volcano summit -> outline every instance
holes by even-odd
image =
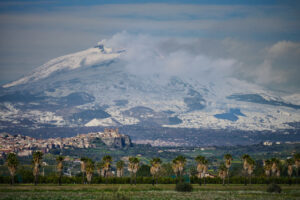
[[[117,48],[113,38],[108,41],[103,41],[94,47],[86,50],[53,59],[38,68],[28,75],[2,86],[0,100],[0,123],[2,131],[10,131],[16,128],[20,130],[26,129],[53,128],[67,127],[71,128],[116,127],[132,126],[145,127],[196,129],[202,128],[206,129],[225,130],[260,131],[293,130],[300,119],[300,96],[271,90],[255,84],[230,76],[222,71],[236,64],[235,60],[225,59],[214,60],[203,55],[187,56],[182,48],[172,52],[166,52],[147,45],[141,46],[124,44]],[[211,74],[217,71],[219,75],[215,78],[211,78]],[[146,71],[142,64],[147,66]]]

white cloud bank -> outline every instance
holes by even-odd
[[[192,41],[179,40],[175,40],[172,42],[183,42],[179,45],[174,47],[163,45],[168,39],[155,38],[148,35],[133,35],[123,32],[113,36],[113,37],[105,42],[105,44],[114,49],[126,49],[125,53],[121,55],[120,59],[124,61],[127,69],[132,73],[138,75],[142,75],[157,74],[161,76],[182,76],[195,78],[205,78],[206,81],[211,79],[211,81],[226,76],[230,76],[235,65],[237,65],[237,61],[233,59],[217,57],[212,57],[200,52],[194,52],[189,48],[193,46]],[[184,46],[191,46],[185,49]]]
[[[277,86],[283,88],[288,88],[297,90],[300,85],[300,80],[299,76],[300,72],[300,43],[288,41],[280,41],[266,49],[266,54],[264,57],[263,63],[256,68],[254,73],[255,77],[253,77],[258,83]]]
[[[158,74],[168,76],[182,76],[196,78],[205,81],[216,81],[226,77],[233,77],[245,80],[266,86],[275,89],[280,89],[290,91],[299,91],[300,80],[298,76],[300,73],[300,43],[288,41],[280,41],[266,47],[261,45],[261,47],[248,45],[238,40],[227,38],[221,41],[215,40],[189,39],[178,38],[176,39],[154,37],[147,35],[128,34],[127,32],[122,32],[114,35],[111,39],[106,41],[106,45],[115,49],[126,49],[126,53],[121,56],[121,60],[125,61],[125,65],[130,72],[139,75]]]
[[[98,6],[58,7],[42,11],[28,11],[9,13],[0,13],[0,82],[11,81],[48,61],[53,58],[86,49],[103,38],[107,38],[108,45],[116,48],[127,47],[127,54],[123,58],[128,69],[139,74],[155,73],[171,75],[187,75],[202,76],[207,79],[216,79],[226,76],[233,76],[253,82],[281,89],[300,92],[300,79],[296,76],[300,73],[299,64],[299,39],[300,25],[299,21],[300,13],[296,7],[288,6],[239,6],[217,5],[169,4],[107,4]],[[131,34],[118,33],[124,30]]]

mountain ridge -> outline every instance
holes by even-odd
[[[182,76],[168,76],[157,74],[141,75],[133,74],[125,67],[128,61],[124,57],[126,50],[115,51],[101,43],[96,46],[80,52],[71,54],[54,59],[41,66],[30,75],[4,85],[0,99],[0,124],[2,129],[14,126],[37,128],[42,127],[46,124],[50,126],[62,127],[99,126],[126,126],[131,125],[179,128],[205,128],[218,129],[255,130],[260,131],[265,130],[294,129],[289,123],[300,122],[300,114],[298,110],[300,106],[289,101],[300,102],[297,94],[291,95],[281,94],[248,82],[228,77],[214,82]]]

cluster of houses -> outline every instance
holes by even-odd
[[[0,157],[11,152],[15,152],[19,156],[27,156],[31,155],[34,150],[39,150],[45,153],[49,152],[52,149],[67,149],[71,147],[78,148],[94,148],[96,145],[92,142],[96,139],[101,139],[103,143],[109,146],[118,147],[131,146],[131,141],[129,136],[119,133],[118,129],[105,129],[104,132],[96,132],[85,134],[79,134],[74,137],[62,138],[58,138],[38,139],[27,136],[20,135],[20,134],[16,135],[12,135],[7,133],[0,133]]]

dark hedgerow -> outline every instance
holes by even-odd
[[[270,179],[271,178],[263,177],[252,177],[252,184],[269,184],[273,182],[277,184],[295,184],[300,182],[300,177],[296,178],[296,177],[291,178],[287,177],[278,177]],[[106,178],[97,176],[97,174],[94,174],[92,181],[93,184],[130,184],[130,177],[110,177]],[[22,184],[33,183],[34,179],[33,175],[32,170],[20,170],[15,177],[15,184],[21,183]],[[58,184],[58,177],[55,173],[44,176],[39,176],[39,183],[48,184]],[[66,176],[62,176],[62,184],[82,184],[82,176],[71,176],[73,177]],[[180,181],[175,178],[171,177],[158,177],[158,184],[175,184]],[[203,184],[220,184],[221,180],[218,176],[217,178],[206,178],[201,180]],[[152,184],[153,178],[151,177],[137,177],[137,184]],[[230,178],[230,184],[244,184],[245,178],[236,176]],[[0,174],[0,184],[10,184],[10,176]],[[190,184],[198,184],[200,180],[196,177],[190,177]]]
[[[175,190],[181,192],[191,192],[193,189],[192,185],[189,183],[180,182],[176,184],[176,186]]]
[[[272,193],[281,193],[281,189],[282,190],[280,186],[276,184],[273,183],[269,185],[267,189],[267,192]]]

